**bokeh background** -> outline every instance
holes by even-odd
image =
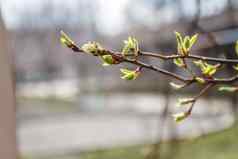
[[[61,45],[59,41],[60,30],[64,30],[68,34],[80,45],[88,41],[97,41],[107,48],[120,51],[123,46],[123,41],[129,36],[135,36],[140,43],[140,48],[145,51],[172,53],[176,51],[175,30],[187,35],[199,33],[199,41],[193,49],[193,53],[208,56],[228,58],[235,58],[234,44],[238,37],[238,0],[110,0],[1,0],[1,12],[9,49],[14,58],[13,62],[15,73],[17,108],[17,135],[19,154],[20,159],[119,159],[123,158],[130,159],[146,158],[150,159],[195,158],[234,159],[238,157],[237,120],[237,96],[233,94],[222,94],[212,90],[197,103],[192,116],[181,124],[176,124],[171,117],[172,113],[182,111],[176,107],[177,97],[192,96],[200,87],[190,87],[183,91],[174,91],[169,88],[169,79],[163,75],[146,70],[137,80],[130,82],[120,79],[119,67],[135,68],[130,65],[125,65],[106,67],[101,67],[101,61],[90,56],[76,54]],[[171,71],[179,73],[184,73],[173,64],[147,58],[146,62],[154,64]],[[228,76],[234,73],[230,67],[221,76]]]

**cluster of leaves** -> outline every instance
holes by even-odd
[[[121,73],[121,78],[127,80],[134,80],[138,78],[142,73],[142,68],[147,68],[172,77],[182,82],[182,84],[178,84],[171,82],[170,84],[174,89],[178,90],[184,88],[189,85],[196,83],[202,86],[202,88],[196,96],[188,98],[184,98],[178,99],[178,106],[185,106],[189,108],[185,111],[173,115],[175,121],[179,122],[184,120],[191,114],[194,104],[202,95],[208,91],[208,89],[214,86],[219,85],[218,91],[234,92],[238,91],[238,87],[230,84],[238,79],[238,75],[227,79],[226,78],[220,79],[215,77],[215,75],[220,69],[223,64],[226,64],[230,61],[226,61],[226,59],[218,59],[201,56],[196,58],[198,60],[192,60],[193,64],[199,68],[201,72],[200,76],[188,65],[186,60],[190,58],[194,58],[191,54],[191,50],[193,46],[196,42],[198,38],[198,34],[191,36],[187,36],[183,37],[179,32],[175,32],[177,43],[177,53],[170,56],[165,56],[160,54],[146,53],[142,52],[139,48],[139,43],[135,38],[131,37],[124,41],[124,46],[121,52],[114,52],[106,49],[102,47],[99,43],[95,42],[88,42],[80,47],[76,45],[74,41],[69,38],[62,30],[60,39],[63,44],[70,49],[75,52],[81,52],[95,56],[99,57],[102,61],[104,66],[116,65],[125,62],[130,63],[136,65],[136,68],[132,70],[124,68],[120,69]],[[156,67],[148,64],[143,63],[138,60],[138,56],[149,56],[166,60],[172,59],[174,64],[180,68],[182,68],[190,73],[191,77],[190,78],[182,77],[178,75]],[[234,65],[234,69],[238,71],[238,59]],[[238,42],[236,42],[235,49],[238,56]],[[215,64],[208,64],[209,60],[217,63]]]
[[[199,67],[203,75],[207,77],[212,77],[217,71],[217,69],[220,65],[219,64],[213,65],[207,63],[207,62],[200,60],[196,61],[194,61],[194,64]]]
[[[139,46],[138,42],[135,38],[131,37],[124,41],[124,46],[122,50],[121,56],[119,55],[112,54],[111,52],[103,48],[99,43],[95,42],[88,42],[85,44],[83,44],[81,48],[77,47],[73,41],[62,31],[61,32],[61,43],[62,43],[66,46],[74,51],[77,50],[79,50],[86,53],[91,54],[94,56],[99,56],[101,59],[103,63],[102,65],[105,66],[107,66],[119,64],[122,62],[123,62],[123,57],[130,57],[135,58],[138,56],[139,52]],[[120,70],[122,74],[121,78],[127,80],[134,80],[140,75],[141,69],[143,67],[138,67],[134,70],[130,70],[125,68],[120,69]]]
[[[188,55],[192,47],[195,43],[197,41],[198,35],[198,34],[193,35],[192,37],[186,36],[183,38],[181,34],[179,32],[175,32],[177,43],[177,47],[178,53],[185,56]]]
[[[177,41],[177,45],[178,53],[184,57],[180,58],[175,58],[173,63],[179,67],[181,67],[187,69],[189,69],[185,61],[186,56],[189,56],[190,50],[197,40],[198,36],[198,34],[193,35],[191,38],[189,36],[185,36],[185,38],[182,37],[180,33],[176,32],[175,33]],[[216,85],[213,81],[215,73],[217,72],[221,65],[220,63],[213,65],[206,62],[206,58],[202,58],[200,59],[192,62],[201,70],[202,76],[202,77],[197,76],[192,72],[193,79],[198,83],[204,85],[208,85],[209,87],[209,84],[206,79],[211,79],[211,86]],[[188,110],[187,111],[176,114],[173,115],[175,120],[178,122],[182,121],[190,115],[194,104],[196,101],[205,91],[203,92],[207,87],[203,87],[205,88],[198,94],[198,96],[191,98],[184,98],[178,99],[178,105],[181,106],[190,106]],[[238,87],[236,86],[224,85],[225,86],[220,86],[218,89],[219,91],[234,92],[238,91]],[[182,85],[176,84],[172,82],[170,84],[173,88],[177,90],[185,87],[191,83],[186,83]],[[238,56],[238,41],[237,40],[235,47],[236,53]],[[232,67],[236,70],[238,70],[238,64],[237,64]]]

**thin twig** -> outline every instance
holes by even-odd
[[[221,58],[207,57],[203,56],[195,55],[190,54],[186,56],[182,55],[173,54],[171,55],[165,55],[157,53],[147,52],[142,52],[141,50],[140,55],[145,56],[153,57],[162,59],[163,60],[169,60],[179,58],[181,58],[194,59],[208,61],[213,62],[217,62],[227,64],[238,64],[238,59],[227,59]]]
[[[163,74],[171,77],[185,83],[189,82],[190,84],[196,81],[194,78],[194,77],[187,78],[161,68],[157,67],[153,65],[142,62],[138,60],[130,59],[123,56],[122,56],[120,52],[116,52],[107,50],[106,53],[113,56],[117,58],[122,62],[126,62],[129,63],[146,68]],[[235,76],[228,78],[204,78],[204,79],[206,82],[219,84],[230,83],[234,82],[238,80],[238,75],[235,75]],[[153,53],[145,52],[140,52],[140,55],[143,55],[157,57],[164,59],[170,59],[181,58],[185,58],[184,56],[180,55],[171,55],[167,56]],[[188,55],[187,58],[194,58],[201,59],[207,61],[211,60],[214,61],[221,61],[225,62],[232,61],[228,59],[221,59],[206,57],[200,56]],[[232,63],[237,62],[238,64],[238,60],[231,60],[234,62]],[[81,50],[77,52],[84,52],[84,51],[80,49]]]
[[[136,60],[126,59],[125,57],[124,61],[129,63],[134,64],[138,66],[143,66],[141,67],[147,68],[151,70],[153,70],[160,73],[167,75],[176,79],[180,81],[185,82],[193,81],[193,78],[186,78],[176,74],[168,71],[164,69],[159,68],[150,64],[147,64],[142,62],[138,60]]]
[[[209,89],[215,85],[215,83],[210,83],[206,85],[194,98],[196,100],[206,93]]]
[[[188,114],[192,114],[191,113],[196,101],[208,91],[211,87],[215,86],[215,83],[210,83],[208,84],[204,87],[203,88],[195,97],[192,98],[194,98],[194,102],[192,104],[189,108],[187,112]]]

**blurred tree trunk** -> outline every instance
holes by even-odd
[[[12,71],[11,64],[12,64],[10,55],[7,48],[6,35],[7,35],[1,15],[0,16],[0,70],[1,74],[0,81],[0,131],[0,158],[3,159],[16,159],[16,134],[15,105],[14,84]]]

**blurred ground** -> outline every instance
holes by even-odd
[[[101,107],[98,108],[98,111],[90,111],[90,103],[99,103],[103,97],[98,95],[84,96],[80,102],[88,106],[87,110],[80,110],[80,107],[71,102],[60,102],[56,100],[48,100],[18,99],[20,108],[18,115],[18,134],[20,151],[24,154],[31,154],[41,156],[54,155],[63,155],[69,153],[73,153],[97,149],[101,149],[113,147],[134,145],[148,143],[154,143],[161,135],[163,140],[174,139],[189,138],[198,136],[230,127],[234,121],[234,117],[228,100],[224,100],[213,98],[202,100],[198,103],[191,118],[180,124],[176,124],[170,114],[165,119],[161,114],[164,109],[164,96],[161,94],[154,94],[148,93],[141,94],[131,93],[129,94],[123,93],[112,94],[114,95],[106,95],[107,103],[101,103]],[[172,99],[171,103],[170,112],[176,111],[174,106],[176,101]],[[147,109],[143,107],[146,102],[149,107]],[[210,107],[205,106],[210,104]],[[91,102],[87,104],[84,102]],[[105,109],[106,106],[110,108]]]
[[[228,129],[221,132],[203,136],[196,139],[183,141],[174,141],[170,142],[162,143],[160,147],[160,154],[162,158],[168,158],[173,159],[171,158],[182,159],[192,159],[190,158],[197,159],[205,158],[226,159],[236,159],[238,154],[237,151],[238,143],[237,141],[238,127],[236,123],[233,127]],[[58,156],[38,157],[34,157],[29,155],[22,158],[25,159],[80,159],[119,159],[123,158],[130,159],[143,159],[148,157],[153,146],[154,145],[147,145],[143,146],[138,146],[124,147],[109,149],[100,149],[96,151],[86,152],[80,153],[82,152],[77,152]]]

